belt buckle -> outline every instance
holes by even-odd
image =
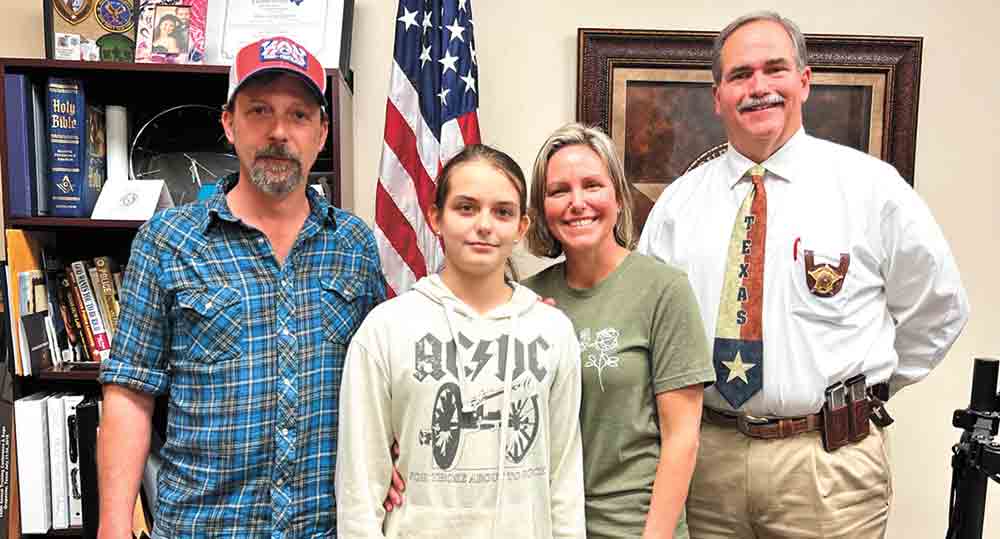
[[[768,424],[772,421],[768,418],[755,416],[741,413],[737,417],[737,427],[739,431],[748,436],[754,437],[758,437],[760,436],[750,431],[753,426],[760,426]]]

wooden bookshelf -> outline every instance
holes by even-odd
[[[164,110],[181,104],[196,104],[221,109],[227,95],[229,67],[219,66],[85,62],[24,58],[0,58],[0,75],[11,73],[25,75],[34,84],[43,84],[51,76],[79,79],[84,83],[86,101],[104,105],[123,105],[130,112],[129,136],[134,137],[139,127]],[[0,117],[0,151],[3,203],[1,229],[23,231],[57,253],[66,262],[102,255],[109,255],[122,265],[126,264],[131,242],[143,221],[124,221],[42,216],[11,218],[8,211],[9,192],[8,185],[8,144],[5,121]],[[313,170],[334,178],[336,188],[342,179],[353,175],[340,165],[352,162],[347,156],[351,151],[351,94],[339,70],[327,70],[330,135]],[[97,369],[76,367],[46,370],[29,377],[14,376],[14,367],[9,363],[6,368],[13,381],[14,398],[38,391],[66,391],[94,395],[100,392]],[[17,514],[19,504],[16,487],[11,498],[12,524],[8,530],[0,530],[0,535],[16,539],[21,537]],[[84,530],[76,528],[23,537],[86,537]],[[158,417],[162,423],[166,406],[165,399],[158,399]],[[5,112],[4,86],[0,84],[0,115]],[[334,203],[340,206],[340,189],[335,189]],[[10,326],[8,315],[4,312],[1,323]],[[1,258],[8,263],[6,251]]]
[[[44,217],[31,217],[29,218],[10,218],[7,224],[7,228],[16,228],[26,230],[49,231],[56,232],[61,230],[76,229],[130,230],[137,230],[145,221],[123,220],[96,220],[84,218]]]
[[[98,365],[94,365],[80,366],[76,365],[70,366],[64,366],[57,368],[52,368],[39,373],[38,378],[41,380],[53,380],[87,382],[96,382],[99,372]]]

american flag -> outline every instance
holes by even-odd
[[[444,261],[440,243],[426,223],[427,208],[433,204],[436,177],[443,164],[466,145],[480,142],[477,113],[478,103],[478,72],[470,0],[400,0],[395,21],[395,43],[378,185],[376,191],[375,233],[386,281],[393,295],[406,291],[420,278],[439,269]]]

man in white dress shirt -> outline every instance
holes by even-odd
[[[710,339],[714,339],[718,385],[706,391],[701,447],[687,505],[691,538],[774,537],[883,538],[892,491],[883,427],[868,424],[868,409],[879,402],[865,398],[865,386],[888,387],[889,395],[924,378],[942,359],[967,322],[969,306],[952,253],[928,208],[892,166],[855,150],[809,136],[802,128],[802,106],[809,94],[811,73],[802,36],[795,24],[774,13],[760,12],[739,18],[722,31],[716,41],[713,66],[715,111],[722,119],[729,143],[728,153],[680,177],[662,194],[648,218],[637,249],[688,271]],[[761,216],[745,218],[747,230],[766,223],[765,242],[744,240],[731,250],[736,214],[756,196],[767,196]],[[751,263],[754,248],[761,250],[763,289],[728,283],[732,266],[744,277],[761,268]],[[757,304],[757,337],[747,349],[739,335],[755,317],[753,304]],[[756,164],[764,166],[761,193],[756,193],[747,171]]]

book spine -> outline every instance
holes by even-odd
[[[9,530],[12,525],[12,505],[16,497],[15,473],[14,453],[13,424],[14,426],[13,383],[9,374],[15,370],[12,364],[15,360],[10,347],[10,326],[0,321],[0,342],[2,346],[0,353],[0,364],[7,374],[0,386],[0,539],[10,538]],[[5,316],[13,310],[8,295],[5,291],[0,298],[0,308]],[[7,282],[7,268],[0,264],[0,281]]]
[[[13,513],[18,510],[13,505],[16,499],[17,476],[16,471],[17,464],[14,460],[14,411],[13,394],[9,395],[4,390],[4,395],[0,396],[0,539],[6,539],[11,535],[7,532],[13,524]],[[3,368],[9,368],[5,364]],[[20,521],[16,525],[20,527]]]
[[[99,356],[96,352],[94,340],[93,332],[88,319],[76,275],[71,268],[67,272],[67,276],[69,284],[69,290],[72,296],[72,299],[82,332],[84,346],[88,360],[94,362],[98,361]]]
[[[83,210],[83,216],[90,217],[106,177],[106,140],[105,111],[103,106],[86,105],[86,136],[85,169],[83,187],[81,194],[81,206]]]
[[[34,174],[34,187],[37,203],[36,211],[37,215],[49,215],[49,199],[47,155],[48,157],[45,87],[41,84],[31,83],[33,126],[34,164],[33,170]]]
[[[44,397],[35,394],[15,401],[16,442],[18,455],[18,470],[20,493],[20,506],[22,533],[47,533],[51,525],[51,520],[49,462],[47,458],[37,458],[41,455],[48,455],[48,432],[47,409]]]
[[[71,268],[74,275],[86,316],[87,321],[90,325],[94,343],[95,360],[100,361],[106,358],[110,353],[110,339],[101,317],[93,289],[90,283],[87,269],[84,261],[76,261],[71,264]]]
[[[32,190],[33,184],[30,171],[31,156],[29,150],[30,96],[25,93],[26,79],[24,75],[14,74],[4,74],[5,121],[8,165],[7,170],[9,177],[5,178],[8,185],[8,214],[13,217],[32,217],[35,204]]]
[[[113,342],[114,332],[114,328],[110,322],[110,315],[105,297],[101,289],[100,278],[96,268],[92,265],[88,264],[87,269],[91,285],[98,308],[98,312],[101,318],[103,324],[108,334],[109,342]]]
[[[47,86],[48,143],[49,151],[48,167],[49,175],[49,210],[51,215],[66,217],[86,217],[82,195],[86,180],[84,176],[86,149],[86,110],[82,83],[77,80],[50,77]]]
[[[109,324],[113,331],[117,327],[120,315],[120,308],[116,296],[114,280],[111,268],[112,264],[110,257],[103,256],[94,258],[94,264],[97,271],[99,282],[98,287],[106,305],[109,315]]]
[[[82,494],[81,506],[82,512],[82,524],[85,537],[96,537],[99,515],[99,487],[97,479],[96,448],[97,431],[100,419],[100,410],[99,401],[92,397],[89,397],[78,405],[76,410],[78,431],[80,490]]]
[[[78,395],[67,395],[64,400],[65,417],[64,428],[66,444],[66,458],[67,488],[69,523],[71,527],[82,527],[82,499],[83,495],[80,476],[79,432],[78,426],[77,407],[85,397]]]
[[[14,458],[14,442],[13,433],[14,411],[13,403],[4,398],[0,398],[0,539],[5,539],[9,538],[8,530],[11,524],[16,485],[13,471],[16,465]]]
[[[47,399],[48,411],[49,453],[51,484],[52,525],[54,529],[65,529],[69,527],[69,518],[67,488],[65,433],[64,425],[65,421],[64,400],[62,395],[55,395]]]
[[[75,356],[82,345],[81,341],[82,329],[79,318],[78,312],[73,302],[73,295],[69,288],[69,282],[64,271],[60,271],[57,278],[58,282],[57,292],[60,312],[66,332],[67,344],[69,348]],[[76,361],[83,358],[75,357]]]

